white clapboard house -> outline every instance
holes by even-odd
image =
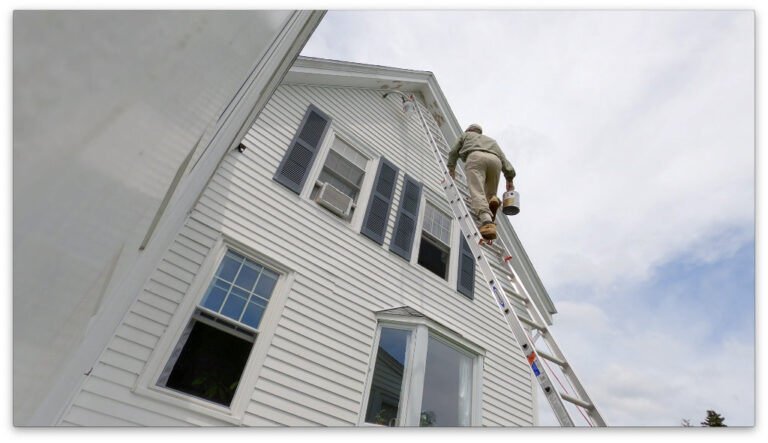
[[[526,360],[517,346],[510,346],[511,335],[465,245],[440,186],[441,173],[416,115],[405,111],[393,88],[411,94],[429,110],[428,118],[452,143],[468,122],[456,121],[432,73],[302,57],[298,58],[236,149],[228,150],[155,268],[136,295],[129,309],[56,420],[61,425],[423,426],[530,426],[536,424],[535,389]],[[506,217],[499,216],[499,234],[513,248],[515,269],[548,321],[555,310]]]

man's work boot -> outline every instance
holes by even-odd
[[[494,223],[490,222],[491,223],[486,223],[481,226],[479,230],[482,236],[486,240],[492,240],[497,237],[496,226]]]
[[[493,196],[489,201],[489,208],[491,213],[492,221],[495,222],[496,215],[497,211],[501,204],[500,200],[497,196]]]

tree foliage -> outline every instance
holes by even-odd
[[[704,422],[700,422],[703,427],[728,427],[724,423],[724,418],[719,414],[713,410],[707,410],[707,416]]]

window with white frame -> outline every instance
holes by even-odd
[[[161,386],[225,406],[230,405],[259,331],[261,320],[279,277],[278,273],[230,249],[225,254],[204,296],[198,305],[175,347],[157,383]]]
[[[401,400],[401,394],[403,390],[404,372],[407,357],[409,353],[412,336],[412,330],[383,327],[380,332],[373,375],[370,387],[368,404],[366,410],[365,422],[389,426],[396,426]]]
[[[317,179],[315,186],[311,193],[310,198],[317,201],[325,207],[340,216],[347,219],[351,218],[360,193],[369,159],[338,136],[334,136],[329,150],[322,168]]]
[[[406,326],[401,324],[381,323],[379,330],[373,370],[369,378],[363,423],[386,426],[420,426],[424,427],[469,426],[479,424],[479,407],[480,371],[479,355],[423,325]]]
[[[424,267],[442,278],[447,279],[450,253],[451,223],[451,218],[427,201],[424,210],[421,239],[417,263]]]

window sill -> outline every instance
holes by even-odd
[[[218,420],[231,424],[240,426],[242,418],[233,414],[231,409],[223,406],[219,406],[212,403],[189,396],[175,391],[160,387],[152,387],[138,386],[132,391],[136,394],[157,401],[169,404],[176,407],[187,410]],[[208,423],[200,423],[204,425]]]

